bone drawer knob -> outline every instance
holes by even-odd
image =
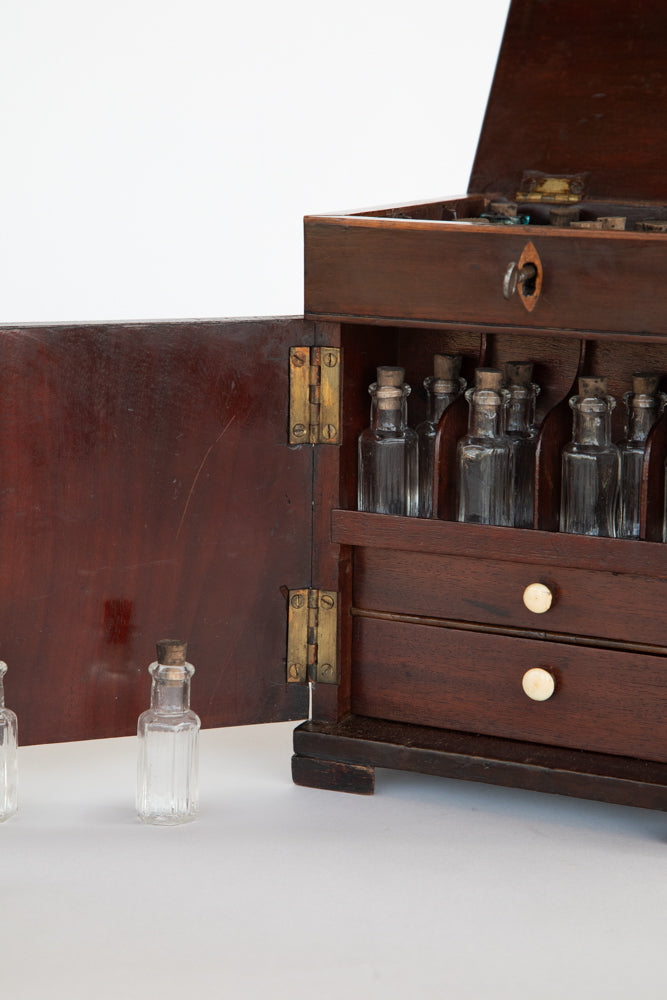
[[[523,602],[526,608],[533,613],[540,614],[547,612],[551,607],[553,599],[553,595],[550,589],[545,585],[541,583],[533,583],[525,588],[523,595]]]
[[[524,692],[531,700],[538,701],[546,701],[553,695],[555,688],[555,681],[553,675],[545,669],[541,668],[531,668],[523,675],[522,682],[522,687]]]

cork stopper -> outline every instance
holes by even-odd
[[[554,226],[567,228],[574,222],[578,222],[580,217],[580,207],[572,205],[560,205],[551,207],[549,214],[550,220],[550,224]]]
[[[171,666],[184,666],[186,662],[187,642],[180,640],[170,640],[168,639],[157,642],[157,660],[160,665]]]
[[[661,377],[660,373],[648,372],[632,373],[632,390],[634,394],[654,395],[656,393]]]
[[[435,354],[433,364],[435,377],[438,379],[453,381],[459,377],[462,363],[462,355],[453,355]]]
[[[659,220],[644,220],[637,222],[635,227],[638,231],[653,232],[657,232],[662,233],[667,232],[667,220]]]
[[[489,205],[488,211],[497,216],[508,218],[516,217],[518,213],[518,206],[516,202],[492,201]]]
[[[404,368],[395,366],[378,366],[376,379],[378,387],[383,387],[387,386],[400,387],[403,385],[405,373]]]
[[[603,230],[626,230],[627,217],[615,216],[604,217],[600,216],[597,221],[600,223]]]
[[[593,375],[581,376],[578,379],[578,394],[583,397],[590,398],[604,398],[607,394],[607,379],[601,376]]]
[[[482,389],[491,390],[495,392],[501,392],[503,381],[503,374],[501,370],[492,368],[477,368],[475,371],[475,389]]]
[[[509,361],[505,363],[505,374],[506,382],[510,385],[528,386],[532,383],[533,367],[533,363],[524,361]]]

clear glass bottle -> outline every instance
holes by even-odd
[[[371,398],[371,424],[358,438],[358,510],[388,514],[418,516],[418,440],[415,431],[407,427],[407,399],[410,393],[410,386],[404,383],[404,370],[398,367],[380,366],[377,370],[377,381],[368,387]]]
[[[152,678],[151,707],[140,716],[138,722],[139,751],[137,781],[137,811],[141,820],[147,824],[174,825],[196,820],[198,809],[198,737],[200,726],[200,719],[189,707],[190,681],[195,669],[186,659],[186,643],[175,640],[163,640],[157,644],[157,660],[148,668]]]
[[[502,386],[503,374],[499,369],[478,368],[475,373],[475,387],[467,390],[465,394],[470,407],[468,434],[459,441],[457,448],[457,466],[458,520],[479,524],[512,525],[513,509],[511,486],[511,449],[506,433],[506,418],[509,394]]]
[[[416,427],[419,445],[419,515],[426,518],[431,517],[433,508],[433,485],[435,442],[438,425],[442,415],[447,408],[466,388],[466,381],[459,377],[462,360],[461,355],[445,355],[435,354],[434,359],[434,374],[426,379],[423,383],[427,393],[427,418]]]
[[[656,392],[661,375],[653,373],[637,373],[632,375],[632,391],[626,393],[623,398],[627,411],[625,438],[619,443],[620,463],[620,473],[617,524],[617,536],[627,538],[639,538],[640,530],[640,501],[643,461],[648,434],[661,413],[664,403],[664,396]]]
[[[535,457],[538,433],[535,424],[536,398],[540,391],[538,386],[532,382],[533,365],[529,362],[516,361],[506,363],[505,368],[506,387],[510,395],[507,422],[507,435],[510,442],[512,459],[513,524],[519,528],[532,528],[533,524],[535,480]]]
[[[578,394],[568,401],[573,411],[573,440],[563,448],[560,523],[560,531],[591,536],[616,537],[616,513],[619,479],[619,450],[611,441],[611,416],[616,400],[607,394],[607,380],[597,376],[579,377]]]
[[[16,813],[18,805],[17,722],[16,714],[4,705],[4,688],[3,679],[7,669],[7,664],[0,660],[0,822],[7,820]]]

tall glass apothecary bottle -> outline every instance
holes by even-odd
[[[509,393],[503,387],[503,373],[498,369],[478,368],[475,373],[475,387],[467,390],[465,394],[469,405],[469,431],[459,442],[457,448],[457,468],[458,520],[473,523],[512,526],[513,508],[511,485],[511,448],[506,433],[506,421]]]
[[[7,670],[6,662],[0,661],[0,822],[7,820],[16,813],[18,805],[17,724],[16,713],[5,707],[4,696],[4,676]]]
[[[617,528],[617,537],[640,538],[640,500],[643,464],[648,434],[659,416],[664,405],[665,397],[657,392],[660,375],[655,373],[637,373],[632,375],[632,391],[627,393],[623,397],[627,412],[625,438],[619,443],[620,465]]]
[[[148,667],[152,678],[151,707],[138,718],[139,751],[137,781],[137,811],[141,820],[147,824],[174,825],[189,822],[196,818],[198,810],[198,737],[200,726],[200,719],[189,707],[191,677],[194,673],[194,667],[186,661],[186,643],[175,640],[163,640],[157,644],[157,660]]]
[[[378,513],[417,516],[418,512],[418,440],[415,431],[407,427],[407,401],[411,387],[404,382],[404,368],[380,365],[377,369],[377,381],[368,387],[371,398],[371,425],[358,436],[358,510]]]
[[[431,517],[433,509],[433,486],[435,442],[438,425],[444,411],[466,388],[465,380],[459,377],[462,360],[461,355],[447,355],[435,354],[434,359],[434,374],[426,379],[423,383],[427,393],[427,419],[416,427],[419,445],[419,515],[426,518]]]
[[[611,441],[611,415],[615,406],[615,399],[607,393],[607,380],[598,376],[586,376],[578,379],[578,394],[568,401],[573,413],[573,439],[563,448],[560,523],[560,531],[591,536],[616,537],[616,512],[619,483],[619,450]]]
[[[505,363],[505,379],[509,397],[507,423],[507,436],[511,446],[513,510],[513,523],[516,528],[532,528],[533,524],[535,483],[535,458],[538,433],[535,424],[535,409],[539,387],[532,382],[533,364],[524,360]]]

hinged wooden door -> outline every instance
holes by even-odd
[[[207,727],[306,717],[308,689],[286,682],[286,591],[311,580],[313,448],[287,445],[289,348],[313,342],[313,324],[286,320],[191,322],[1,328],[3,385],[0,407],[0,657],[10,665],[6,680],[7,703],[18,713],[22,744],[122,735],[135,732],[137,714],[149,704],[148,672],[157,639],[175,637],[189,640],[188,656],[196,668],[191,703]]]

